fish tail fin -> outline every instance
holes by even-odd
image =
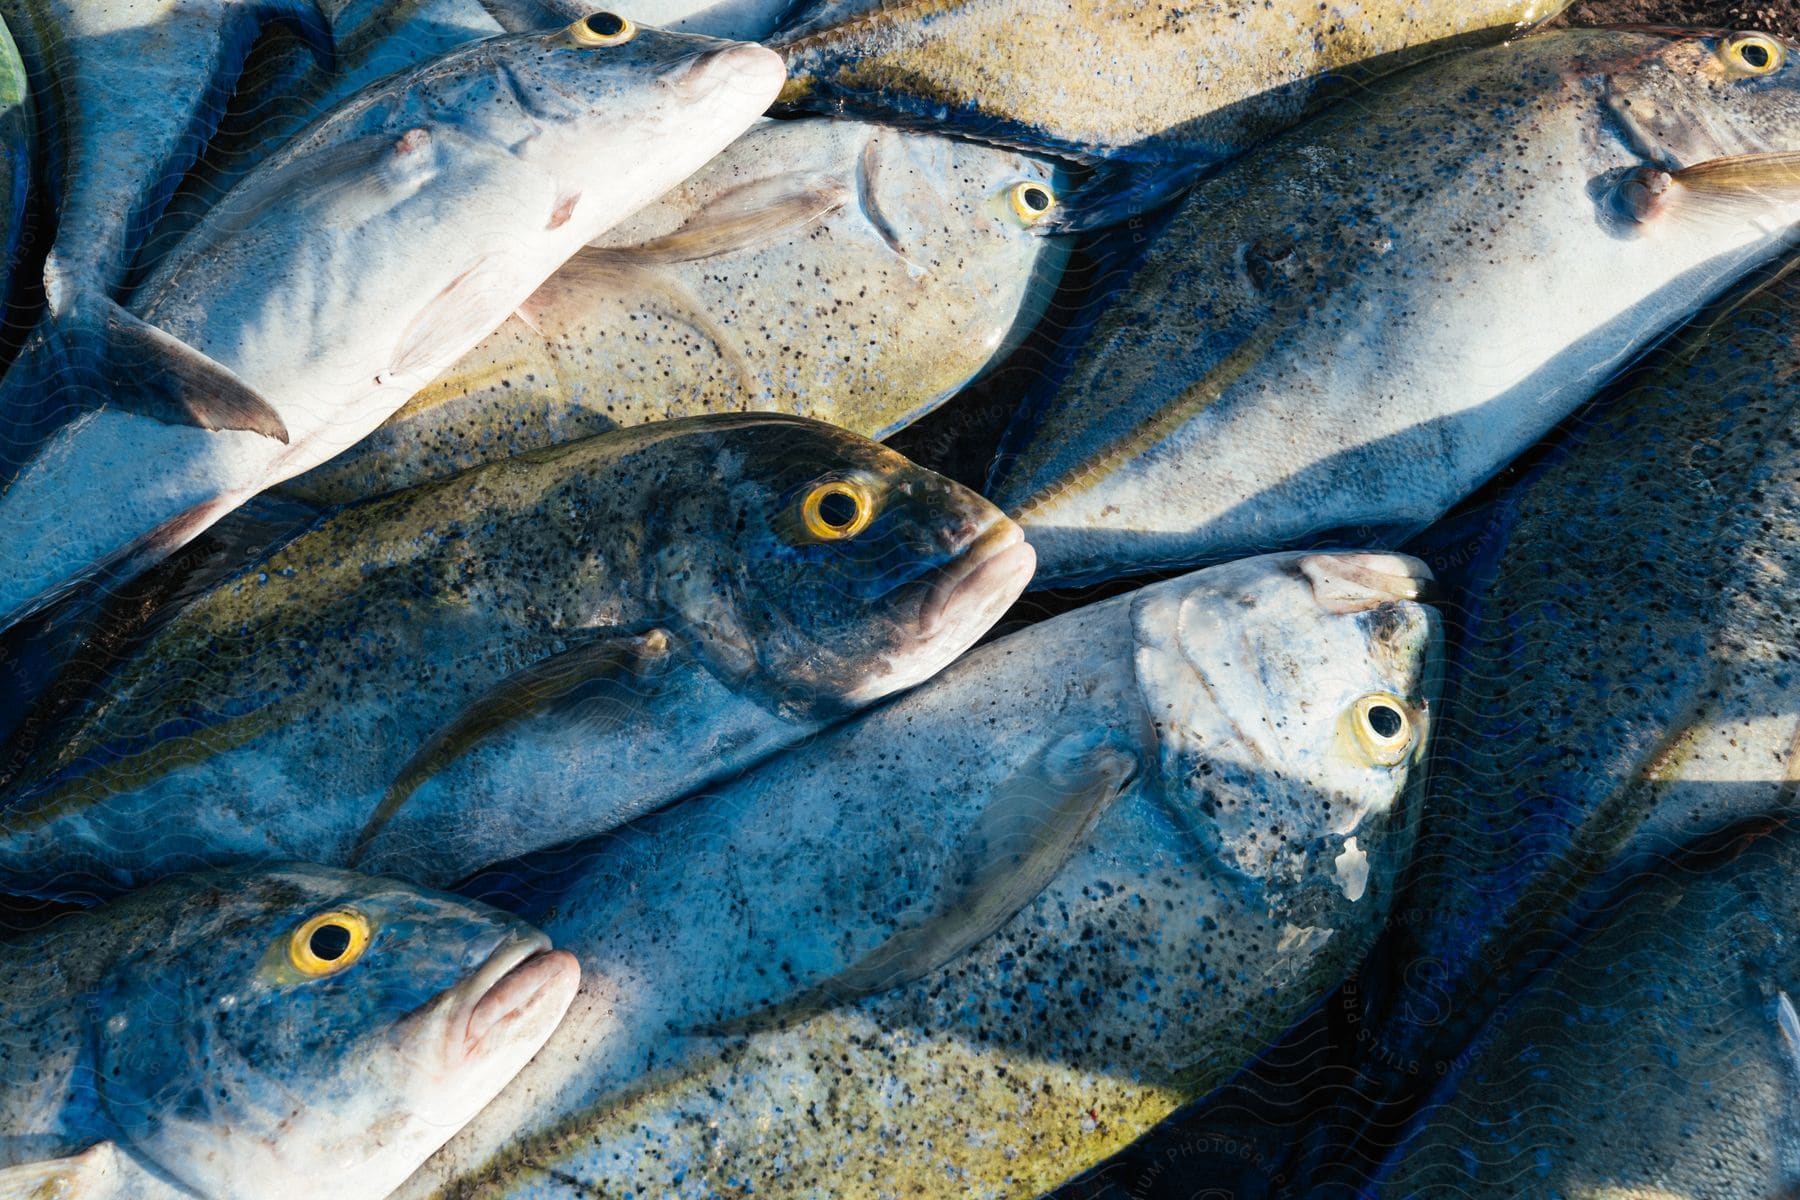
[[[90,390],[80,390],[83,378],[76,370],[77,361],[62,331],[46,316],[38,321],[0,384],[0,494],[9,488],[47,438],[60,426],[90,407],[95,399]]]

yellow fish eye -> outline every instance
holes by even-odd
[[[1405,759],[1413,744],[1413,721],[1408,704],[1392,694],[1377,692],[1359,698],[1354,707],[1352,719],[1358,741],[1377,765],[1396,766]]]
[[[636,27],[628,18],[609,12],[597,12],[573,23],[567,31],[571,41],[577,46],[595,48],[616,46],[631,40],[637,31]]]
[[[805,496],[801,510],[803,524],[810,535],[822,541],[834,541],[853,537],[867,528],[874,516],[874,501],[867,488],[852,480],[836,480],[814,486]]]
[[[1033,181],[1026,181],[1013,186],[1009,195],[1011,205],[1018,218],[1026,225],[1033,224],[1049,213],[1056,204],[1056,198],[1052,189],[1046,184]]]
[[[345,970],[361,957],[369,945],[372,930],[367,919],[352,909],[340,909],[317,914],[298,927],[288,940],[288,961],[296,971],[310,978],[322,978]]]
[[[1785,63],[1786,50],[1782,43],[1768,36],[1752,33],[1733,35],[1726,38],[1721,48],[1721,53],[1727,66],[1736,74],[1746,76],[1768,75],[1780,69]]]

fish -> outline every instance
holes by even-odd
[[[350,1200],[380,1200],[497,1092],[543,1044],[574,996],[580,966],[528,924],[484,905],[395,882],[301,863],[176,878],[92,911],[66,915],[33,934],[2,943],[8,967],[0,994],[0,1196],[97,1200],[294,1200],[328,1194]]]
[[[1663,868],[1646,879],[1603,925],[1490,1024],[1455,1090],[1428,1117],[1395,1167],[1384,1194],[1481,1198],[1559,1196],[1592,1200],[1680,1200],[1701,1196],[1787,1197],[1800,1188],[1800,1027],[1792,997],[1800,992],[1800,912],[1792,883],[1800,863],[1800,842],[1790,816],[1746,831],[1726,863]]]
[[[1477,550],[1464,636],[1454,661],[1418,852],[1382,955],[1401,982],[1358,1007],[1363,1030],[1396,1070],[1372,1067],[1354,1115],[1374,1130],[1391,1129],[1456,1068],[1499,1001],[1545,971],[1579,924],[1624,886],[1690,845],[1764,814],[1793,813],[1800,779],[1800,705],[1795,702],[1791,627],[1800,525],[1800,326],[1800,280],[1787,264],[1759,274],[1679,333],[1598,401],[1543,461],[1472,518],[1473,532],[1449,545]]]
[[[612,13],[597,13],[562,30],[481,40],[364,89],[252,172],[159,265],[126,307],[109,309],[106,403],[57,431],[0,499],[0,628],[91,580],[126,577],[158,560],[258,492],[327,459],[358,440],[489,333],[575,251],[701,165],[758,117],[780,83],[780,60],[761,46],[641,29]]]
[[[956,132],[963,136],[1062,155],[1100,168],[1103,185],[1082,188],[1082,200],[1057,215],[1065,229],[1099,228],[1157,206],[1217,162],[1233,157],[1372,76],[1472,40],[1497,40],[1561,12],[1567,0],[1466,0],[1393,6],[1325,6],[1309,0],[1267,0],[1258,4],[1174,7],[1146,2],[1027,0],[826,0],[794,15],[770,43],[789,63],[789,80],[779,98],[783,111],[839,113]]]
[[[1232,1071],[1333,986],[1379,929],[1418,820],[1414,787],[1435,712],[1441,633],[1423,565],[1397,555],[1292,555],[1227,564],[1115,597],[978,646],[930,682],[741,775],[590,843],[481,873],[463,890],[536,920],[582,962],[584,984],[565,1021],[530,1068],[396,1194],[402,1200],[608,1194],[715,1195],[748,1179],[771,1196],[886,1194],[1031,1195],[1081,1171]]]
[[[57,897],[115,894],[177,870],[294,856],[448,883],[498,860],[599,833],[933,675],[985,633],[1027,585],[1033,557],[1016,526],[976,494],[868,440],[818,422],[777,415],[733,414],[657,423],[508,459],[335,514],[190,602],[101,684],[77,723],[9,786],[0,817],[0,890]]]
[[[577,253],[507,322],[358,445],[284,487],[287,493],[321,505],[366,498],[499,457],[645,421],[716,411],[786,411],[881,439],[929,411],[1014,347],[1042,313],[1068,255],[1067,240],[1036,237],[1032,227],[1053,210],[1064,176],[1053,164],[1017,153],[853,122],[801,120],[762,123],[686,182]]]
[[[1800,71],[1788,43],[1764,34],[1569,28],[1447,58],[1382,81],[1196,187],[1048,399],[1021,408],[987,492],[1025,527],[1040,556],[1039,586],[1068,585],[1286,548],[1401,545],[1550,430],[1663,335],[1751,270],[1792,247],[1800,200]]]

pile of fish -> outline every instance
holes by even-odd
[[[1144,0],[653,0],[613,13],[545,0],[0,0],[0,918],[0,1200],[459,1200],[588,1196],[1033,1197],[1074,1180],[1156,1129],[1206,1130],[1206,1104],[1323,1012],[1352,1009],[1351,1095],[1320,1096],[1264,1194],[1770,1196],[1800,1190],[1800,909],[1787,898],[1800,776],[1800,290],[1800,48],[1770,33],[1665,27],[1549,28],[1555,0],[1167,6]]]

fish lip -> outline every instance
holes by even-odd
[[[765,95],[765,107],[779,91],[787,78],[787,65],[779,54],[755,42],[732,42],[718,48],[702,51],[673,66],[667,74],[668,83],[682,101],[691,103],[731,87],[738,87]]]
[[[447,1031],[451,1063],[466,1063],[484,1058],[496,1033],[536,1024],[536,1018],[553,1010],[557,1021],[573,999],[579,980],[579,962],[567,951],[554,949],[546,936],[533,930],[533,936],[512,939],[495,950],[478,971],[469,990],[470,998],[450,1022]]]
[[[931,640],[941,632],[963,596],[983,593],[988,599],[979,606],[984,610],[992,606],[994,597],[1004,597],[1007,604],[1028,585],[1036,565],[1036,552],[1025,540],[1023,529],[1010,519],[1000,518],[979,535],[957,559],[938,570],[920,609],[919,636]],[[1018,587],[1011,586],[1016,575]]]
[[[1300,574],[1311,584],[1315,600],[1328,612],[1341,615],[1365,611],[1393,602],[1426,602],[1436,594],[1436,577],[1424,562],[1412,556],[1392,553],[1366,552],[1362,553],[1320,553],[1301,556],[1296,562]]]

